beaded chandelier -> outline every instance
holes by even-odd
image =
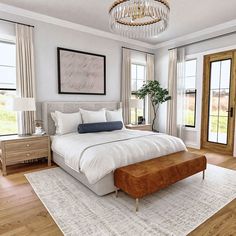
[[[166,0],[116,0],[111,7],[109,11],[110,17],[110,27],[112,31],[123,36],[131,38],[151,38],[156,36],[162,32],[167,28],[169,20],[170,9],[169,4]]]

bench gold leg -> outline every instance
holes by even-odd
[[[203,172],[203,181],[205,178],[205,169]]]
[[[136,198],[136,212],[140,211],[139,210],[139,200],[140,199]]]

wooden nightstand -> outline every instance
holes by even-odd
[[[137,125],[130,124],[125,126],[127,127],[125,128],[135,130],[148,131],[152,131],[152,125],[148,124],[145,124]]]
[[[40,136],[32,136],[22,137],[15,135],[13,136],[6,136],[0,137],[0,141],[1,153],[0,160],[2,163],[2,169],[3,175],[7,175],[7,172],[6,167],[13,164],[21,163],[25,161],[30,160],[46,157],[48,158],[48,166],[51,166],[51,155],[50,142],[50,138],[48,135]]]

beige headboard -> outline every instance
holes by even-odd
[[[55,126],[53,121],[51,117],[51,112],[60,111],[60,112],[71,113],[79,111],[80,108],[88,110],[92,110],[94,111],[99,110],[103,108],[105,108],[109,110],[113,110],[118,109],[122,106],[120,102],[43,102],[42,105],[42,119],[44,123],[44,128],[47,134],[52,135],[56,134],[55,133]]]

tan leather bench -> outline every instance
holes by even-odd
[[[126,193],[132,197],[136,199],[136,211],[138,211],[138,207],[139,199],[149,194],[153,193],[179,181],[191,176],[195,174],[203,171],[203,179],[204,179],[207,162],[205,155],[199,155],[187,152],[184,151],[153,159],[134,164],[116,169],[114,173],[114,183],[117,188],[122,190]],[[116,196],[118,193],[116,190]]]

